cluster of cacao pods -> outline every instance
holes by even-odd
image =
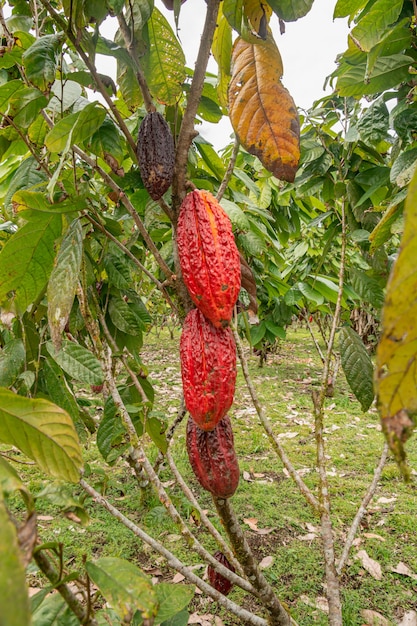
[[[185,320],[180,342],[181,369],[185,404],[190,416],[187,426],[186,443],[191,466],[202,487],[218,497],[225,498],[232,496],[237,487],[239,479],[239,468],[234,447],[232,426],[227,413],[233,402],[236,377],[236,349],[232,332],[229,325],[240,288],[241,276],[240,259],[233,235],[230,219],[217,201],[208,191],[195,190],[186,196],[181,206],[177,228],[177,239],[178,253],[183,279],[192,300],[197,308],[190,311]]]

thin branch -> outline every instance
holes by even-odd
[[[220,202],[223,196],[228,185],[234,169],[240,145],[239,140],[236,135],[233,150],[227,169],[216,196],[216,199]]]
[[[260,402],[249,372],[248,364],[243,349],[243,347],[236,329],[232,328],[236,344],[238,354],[241,364],[244,377],[255,408],[259,418],[270,440],[273,447],[276,451],[284,466],[297,485],[301,493],[316,512],[319,510],[319,502],[304,482],[292,464],[280,442],[274,434],[271,423],[266,416],[263,408]]]
[[[60,28],[62,28],[84,62],[92,76],[94,81],[112,113],[124,135],[134,154],[136,154],[136,144],[119,111],[109,95],[103,82],[94,65],[90,60],[88,56],[82,48],[78,39],[71,30],[71,27],[53,7],[48,0],[39,0]]]
[[[6,39],[8,47],[11,49],[13,47],[14,43],[14,38],[7,26],[3,11],[3,3],[1,3],[0,8],[0,24],[3,30],[3,34]]]
[[[384,467],[389,453],[389,446],[385,441],[379,463],[375,470],[373,479],[361,503],[349,530],[342,554],[336,568],[338,574],[340,575],[345,565],[357,531],[368,506],[374,495]]]
[[[88,214],[85,214],[85,217],[110,240],[122,250],[126,256],[130,258],[135,265],[155,284],[161,292],[163,296],[174,312],[178,314],[178,310],[164,286],[137,258],[133,253],[101,224]]]
[[[177,210],[181,203],[185,192],[185,187],[188,153],[192,140],[195,135],[194,122],[201,96],[214,33],[216,25],[220,0],[207,0],[207,11],[194,73],[180,130],[178,139],[176,155],[175,171],[173,183],[173,194],[172,192],[174,210]]]
[[[329,604],[329,622],[331,626],[342,626],[342,615],[339,580],[335,564],[334,542],[330,509],[330,499],[329,486],[326,467],[326,459],[324,437],[324,406],[336,332],[339,324],[342,302],[345,269],[346,243],[347,238],[346,234],[345,201],[342,200],[341,208],[342,218],[342,240],[337,299],[327,347],[326,357],[324,363],[320,391],[313,394],[313,400],[315,420],[315,434],[317,449],[317,467],[319,478],[319,497],[321,508],[320,512],[321,526],[321,535],[323,543],[323,551],[325,566],[325,575],[327,587],[327,597]]]
[[[122,12],[117,15],[119,25],[125,44],[128,53],[135,68],[137,78],[147,112],[155,111],[155,107],[147,84],[138,60],[138,56],[135,41],[134,34],[130,29]]]
[[[247,576],[253,583],[259,592],[259,596],[265,606],[270,614],[269,623],[272,626],[290,626],[292,622],[289,614],[280,602],[273,589],[260,570],[242,530],[229,499],[218,498],[213,496],[213,500],[233,548],[233,549]]]
[[[108,174],[98,165],[96,161],[87,154],[80,148],[74,144],[73,150],[100,175],[106,184],[117,193],[120,200],[123,204],[132,218],[147,246],[154,256],[160,267],[168,279],[172,279],[174,274],[161,256],[135,208],[126,194]]]
[[[165,558],[169,566],[181,574],[191,583],[195,585],[206,594],[212,598],[222,606],[243,620],[243,623],[253,626],[268,626],[268,621],[247,611],[221,594],[199,577],[178,559],[174,554],[169,551],[158,541],[149,535],[133,522],[124,515],[105,498],[83,479],[81,479],[80,484],[87,493],[97,502],[107,510],[113,517],[117,519],[134,534]],[[232,573],[225,568],[226,572]]]
[[[84,607],[68,586],[66,583],[59,583],[60,577],[59,573],[55,568],[42,549],[39,549],[34,552],[33,557],[39,568],[63,598],[71,610],[82,624],[86,626],[98,626],[97,622]]]
[[[313,332],[311,325],[309,321],[309,316],[307,311],[305,311],[302,313],[305,320],[312,339],[314,343],[316,349],[323,364],[325,362],[325,358],[322,351],[320,346]]]

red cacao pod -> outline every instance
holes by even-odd
[[[195,190],[186,196],[181,206],[177,229],[178,254],[184,282],[194,303],[209,320],[217,327],[224,327],[231,319],[234,306],[239,294],[241,278],[240,259],[233,235],[230,219],[217,201],[209,192],[202,190]]]
[[[212,587],[213,587],[222,594],[227,596],[232,589],[233,585],[230,581],[221,574],[216,571],[211,565],[209,565],[207,571],[209,581]],[[233,572],[235,572],[234,566],[230,563],[226,557],[221,551],[218,551],[212,556],[224,566]]]
[[[232,405],[234,395],[236,376],[236,350],[233,335],[230,328],[220,329],[214,327],[197,308],[188,313],[184,323],[180,343],[180,350],[181,370],[185,403],[187,409],[194,420],[202,430],[212,430]]]
[[[234,439],[230,419],[226,414],[213,430],[207,431],[201,430],[190,416],[187,424],[186,439],[187,450],[191,466],[196,477],[203,488],[220,498],[227,498],[232,496],[237,488],[239,480],[239,468],[234,446]]]
[[[138,137],[137,152],[139,166],[142,179],[144,184],[152,199],[156,200],[160,199],[170,186],[172,182],[174,172],[175,154],[174,141],[168,125],[163,116],[158,112],[150,112],[145,117],[140,125]]]

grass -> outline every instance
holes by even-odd
[[[230,413],[235,433],[235,445],[241,467],[241,482],[232,502],[244,527],[248,541],[259,559],[272,555],[274,563],[263,571],[301,626],[328,624],[326,613],[315,606],[317,598],[325,596],[322,560],[317,518],[282,468],[259,424],[239,368],[235,401]],[[416,493],[415,484],[405,485],[391,459],[384,470],[374,498],[364,518],[342,578],[344,626],[361,626],[365,623],[360,611],[369,609],[380,612],[394,625],[406,611],[416,608],[417,583],[413,578],[392,572],[401,561],[417,574]],[[298,328],[289,330],[287,339],[261,369],[255,356],[250,356],[250,369],[261,400],[295,467],[302,470],[305,482],[313,491],[317,484],[311,391],[320,379],[321,365],[306,331]],[[364,415],[340,373],[334,397],[328,399],[326,411],[326,441],[336,549],[340,556],[348,528],[377,465],[382,445],[382,437],[375,408]],[[40,535],[43,541],[56,540],[64,545],[64,561],[68,569],[80,568],[85,554],[88,559],[111,555],[129,559],[151,571],[160,567],[165,580],[171,580],[174,574],[166,569],[161,560],[106,512],[86,498],[77,486],[73,493],[88,510],[91,518],[87,526],[80,525],[62,515],[59,501],[41,497],[37,501]],[[181,542],[178,531],[153,493],[141,494],[129,468],[119,463],[110,469],[101,459],[93,438],[83,441],[89,483],[105,483],[106,495],[125,514],[163,542],[188,564],[198,564],[200,559]],[[164,333],[150,334],[142,355],[156,392],[156,408],[170,422],[175,414],[181,393],[178,351],[179,332],[171,339]],[[200,488],[189,466],[185,445],[185,422],[177,430],[173,452],[179,468],[220,531],[210,496]],[[191,610],[219,615],[226,626],[239,625],[239,620],[197,595]],[[34,494],[39,493],[50,481],[34,467],[23,464],[21,472]],[[382,566],[382,581],[375,580],[354,556],[363,549]],[[173,484],[169,489],[175,504],[186,518],[192,520],[192,508]],[[231,591],[231,598],[249,608],[254,605],[239,589]],[[257,519],[258,529],[269,529],[269,534],[259,534],[242,521],[249,518]],[[197,537],[212,551],[216,549],[212,541],[196,526]],[[17,516],[22,507],[18,498],[11,498],[10,505]],[[408,448],[410,463],[415,466],[417,458],[411,442]],[[168,483],[173,479],[166,467],[162,467],[161,478]],[[39,585],[39,574],[32,570],[30,581],[33,586]],[[98,411],[96,397],[90,403],[90,411]],[[154,459],[157,450],[149,445],[149,456]]]

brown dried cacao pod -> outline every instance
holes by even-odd
[[[196,477],[203,488],[220,498],[227,498],[232,496],[237,488],[239,480],[239,468],[234,446],[233,432],[230,419],[226,414],[213,430],[207,431],[201,430],[190,416],[188,421],[186,435],[186,445],[190,463]]]
[[[184,282],[194,303],[209,320],[218,328],[223,327],[229,322],[239,293],[241,280],[240,259],[233,235],[230,219],[217,201],[209,192],[202,190],[195,190],[186,196],[181,206],[177,229],[177,237],[178,253]]]
[[[227,596],[230,592],[233,586],[231,582],[221,574],[216,571],[211,565],[209,565],[207,571],[208,578],[211,586],[224,595]],[[235,572],[234,566],[230,563],[225,555],[221,551],[217,551],[213,556],[216,560],[220,562],[223,566],[227,568],[233,572]]]
[[[235,390],[236,372],[236,348],[231,328],[219,329],[214,327],[197,308],[188,313],[184,323],[180,343],[180,355],[183,389],[186,408],[199,427],[204,430],[212,430],[232,405]]]
[[[156,200],[160,199],[170,186],[172,182],[174,172],[175,156],[175,151],[173,138],[168,125],[163,116],[158,112],[151,112],[146,115],[141,124],[139,130],[137,148],[137,154],[140,171],[143,182],[152,199]]]

